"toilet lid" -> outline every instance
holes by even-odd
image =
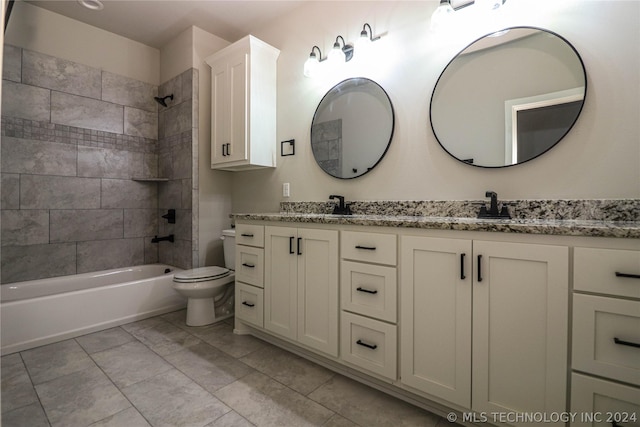
[[[229,269],[217,266],[213,266],[211,267],[203,267],[179,272],[174,275],[174,282],[188,282],[190,283],[203,281],[219,279],[227,276],[231,273]]]

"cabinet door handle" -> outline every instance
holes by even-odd
[[[369,344],[364,342],[360,340],[357,340],[356,343],[357,344],[361,346],[363,346],[370,349],[374,350],[378,347],[377,346],[376,344]]]
[[[614,337],[614,343],[619,345],[623,345],[638,348],[640,348],[640,343],[638,343],[622,340],[616,337]]]
[[[300,238],[297,238],[297,255],[302,255],[301,248],[301,244],[302,238],[298,237]]]
[[[228,155],[226,153],[225,150],[226,144],[222,144],[222,155],[223,157]]]
[[[477,280],[478,282],[482,282],[482,274],[481,270],[482,266],[482,255],[478,255],[477,258]]]
[[[226,149],[227,156],[228,156],[232,155],[230,153],[230,143],[226,143],[228,144],[225,144],[227,148],[227,151]]]
[[[369,250],[373,251],[376,250],[376,247],[373,247],[358,245],[355,246],[356,249]]]
[[[359,287],[356,290],[360,292],[362,292],[372,294],[376,294],[379,292],[376,290],[370,290],[365,288]]]
[[[465,280],[466,279],[464,267],[464,262],[466,254],[464,253],[463,252],[460,256],[460,278],[461,280]]]
[[[243,301],[242,304],[249,307],[254,307],[255,305],[255,304],[247,302],[248,301]]]
[[[242,266],[250,268],[255,268],[255,265],[244,263],[242,263]]]
[[[241,236],[244,237],[248,237],[252,238],[255,236],[251,233],[242,233]]]
[[[295,253],[293,249],[293,241],[295,237],[290,237],[289,240],[289,254],[293,254]]]
[[[636,274],[632,274],[619,272],[615,272],[615,276],[617,277],[632,278],[636,279],[640,279],[640,275]]]

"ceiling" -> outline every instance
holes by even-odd
[[[91,10],[82,6],[75,0],[23,0],[31,4],[156,48],[160,48],[190,26],[194,25],[227,41],[234,42],[275,18],[291,11],[309,0],[198,0],[102,0],[104,7],[102,11]]]

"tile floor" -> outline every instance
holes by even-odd
[[[2,385],[1,389],[2,427],[75,426],[111,427],[176,426],[238,427],[251,426],[317,426],[348,427],[399,426],[448,427],[446,420],[335,373],[254,337],[234,335],[230,320],[205,327],[187,327],[184,322],[185,314],[184,310],[2,357],[1,362]]]

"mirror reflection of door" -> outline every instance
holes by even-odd
[[[582,100],[520,110],[516,114],[515,139],[514,143],[516,154],[514,163],[520,163],[529,159],[536,157],[550,149],[556,142],[562,138],[567,131],[567,123],[572,123],[579,113],[582,106]]]

